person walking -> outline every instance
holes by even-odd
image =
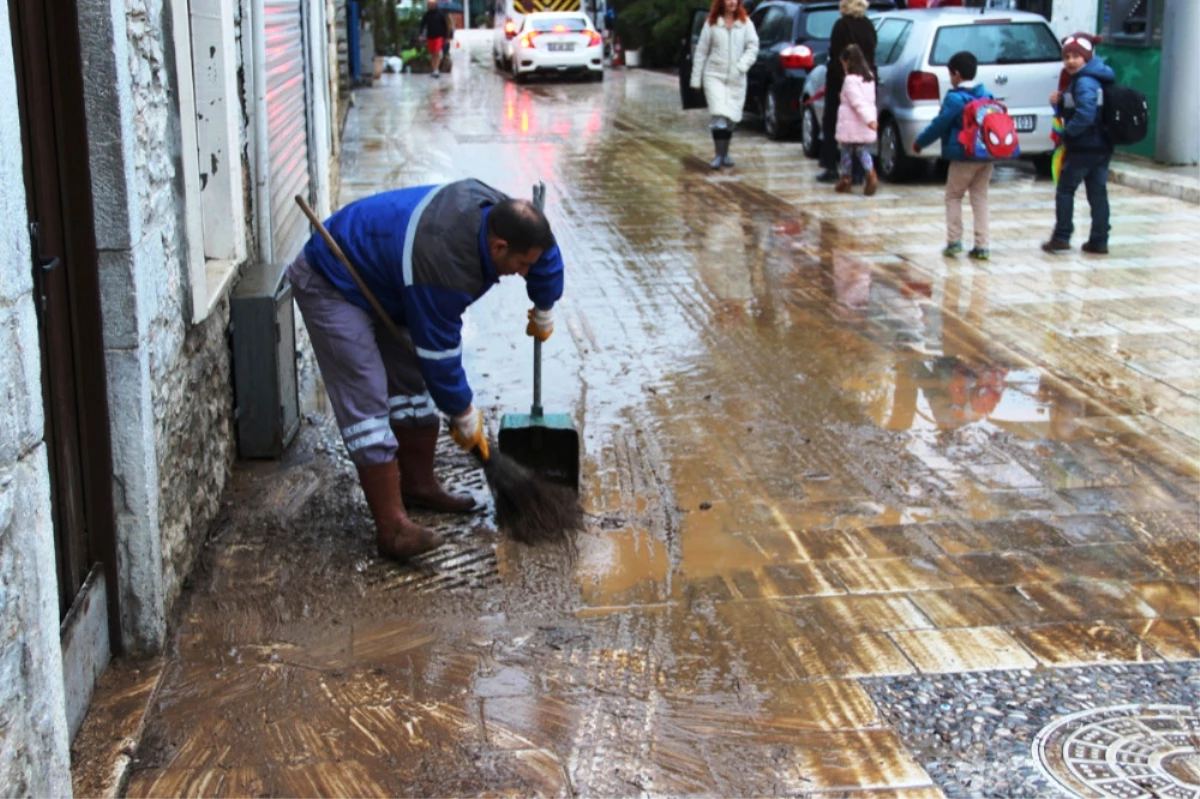
[[[820,164],[823,170],[817,177],[818,182],[834,183],[838,180],[839,150],[836,135],[841,92],[845,76],[841,56],[848,45],[855,44],[860,49],[866,62],[874,73],[877,37],[874,26],[866,16],[869,0],[841,0],[839,8],[841,16],[834,24],[830,34],[829,58],[826,75],[825,102],[822,119],[822,136],[820,154]]]
[[[714,0],[696,46],[690,84],[693,89],[703,89],[711,116],[710,127],[716,155],[710,165],[712,169],[734,166],[729,150],[734,128],[741,119],[745,102],[747,79],[746,74],[756,59],[759,45],[758,33],[749,21],[742,0]]]
[[[947,243],[942,256],[957,257],[963,250],[962,197],[969,192],[973,215],[974,246],[967,256],[976,260],[990,259],[988,191],[994,164],[990,161],[970,161],[958,137],[963,125],[963,110],[972,100],[993,97],[981,83],[975,81],[978,65],[976,56],[968,51],[960,51],[949,58],[948,66],[952,88],[943,99],[941,110],[914,142],[913,149],[916,154],[941,138],[942,158],[949,161],[945,198],[947,225]]]
[[[1056,223],[1050,240],[1041,245],[1043,250],[1052,254],[1069,250],[1073,231],[1074,195],[1080,184],[1084,183],[1091,213],[1091,226],[1088,240],[1080,247],[1084,253],[1107,255],[1110,211],[1107,193],[1107,175],[1114,148],[1103,132],[1100,108],[1104,86],[1115,83],[1115,74],[1094,51],[1101,38],[1080,32],[1062,39],[1063,68],[1059,90],[1050,94],[1050,101],[1063,121],[1062,142],[1065,154],[1056,189]]]
[[[431,58],[431,77],[438,78],[440,74],[439,69],[446,40],[450,32],[450,25],[446,13],[439,8],[437,0],[428,0],[427,10],[422,17],[419,24],[419,35],[425,38],[426,46]]]
[[[565,269],[546,216],[528,200],[515,200],[479,181],[470,179],[439,186],[421,186],[380,193],[344,206],[324,224],[387,315],[407,334],[409,347],[397,342],[319,233],[313,235],[287,270],[347,452],[355,466],[375,524],[378,552],[401,561],[439,546],[439,536],[409,519],[404,507],[463,513],[475,509],[473,499],[448,494],[432,472],[441,412],[450,417],[452,438],[466,450],[488,450],[482,413],[477,409],[462,364],[462,314],[505,275],[521,275],[533,306],[527,314],[526,334],[545,341],[554,330],[553,307],[562,295]]]
[[[841,150],[840,177],[834,189],[841,194],[851,192],[852,180],[852,164],[857,159],[866,175],[864,195],[871,196],[877,191],[878,181],[869,147],[877,138],[877,127],[876,88],[874,75],[858,45],[851,44],[844,49],[841,56],[841,63],[845,76],[841,93],[836,132],[836,139]]]

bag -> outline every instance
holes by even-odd
[[[975,98],[968,102],[963,111],[963,125],[958,138],[968,160],[995,160],[1016,158],[1021,154],[1015,124],[1003,104],[991,98]]]
[[[1109,84],[1102,88],[1101,128],[1106,138],[1113,146],[1135,144],[1142,141],[1148,134],[1149,117],[1148,104],[1145,95],[1132,87],[1116,84]]]

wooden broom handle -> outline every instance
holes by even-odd
[[[307,202],[301,195],[295,195],[296,202],[314,227],[320,232],[328,248],[347,270],[362,294],[388,330],[399,343],[410,352],[416,352],[408,338],[404,336],[397,325],[385,311],[362,279],[345,254]]]

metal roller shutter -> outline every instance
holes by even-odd
[[[271,257],[274,262],[291,261],[308,237],[308,224],[293,198],[297,193],[310,200],[306,74],[302,0],[265,0],[266,96],[270,169],[270,187],[272,250]]]

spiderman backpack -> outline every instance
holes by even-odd
[[[992,98],[976,98],[967,103],[963,111],[963,126],[958,138],[968,160],[997,160],[1015,158],[1021,155],[1016,128],[1004,105]]]

